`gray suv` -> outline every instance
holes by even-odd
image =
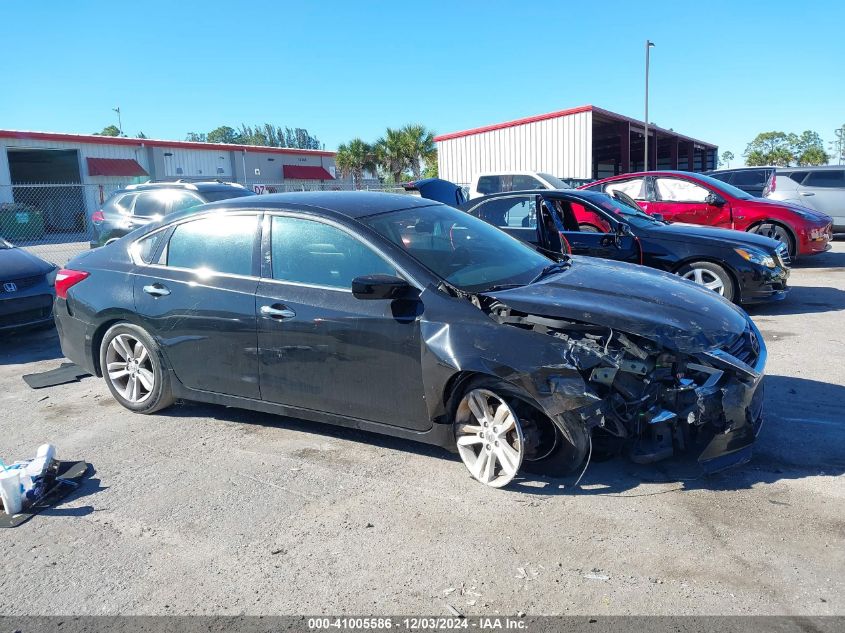
[[[765,196],[770,199],[797,204],[832,216],[834,232],[845,233],[845,166],[816,167],[776,168],[776,187]]]

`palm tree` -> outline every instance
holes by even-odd
[[[373,149],[371,146],[359,138],[355,138],[347,144],[341,144],[338,148],[335,159],[337,166],[344,177],[351,175],[356,189],[360,189],[364,171],[371,171],[375,170],[375,161]]]
[[[423,164],[429,165],[436,160],[437,152],[434,140],[434,133],[421,124],[410,124],[402,127],[401,132],[404,137],[410,165],[415,179],[419,179],[421,176]]]
[[[377,140],[375,144],[375,155],[377,163],[393,178],[394,183],[401,183],[403,171],[410,166],[409,150],[406,135],[400,130],[387,128],[385,136]]]

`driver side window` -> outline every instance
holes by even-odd
[[[396,275],[396,269],[366,245],[339,228],[313,220],[275,215],[272,219],[271,239],[272,276],[274,280],[346,289],[350,289],[353,279],[359,276],[377,274]]]
[[[710,191],[690,181],[674,178],[658,177],[656,180],[656,188],[660,200],[670,202],[704,203]]]

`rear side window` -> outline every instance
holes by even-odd
[[[157,215],[164,215],[167,203],[166,198],[158,193],[152,192],[138,194],[134,205],[133,214],[137,216],[149,217]]]
[[[776,176],[779,178],[784,177],[792,181],[797,184],[801,184],[808,174],[810,172],[804,171],[796,171],[794,172],[777,172]]]
[[[802,184],[807,187],[834,188],[845,188],[845,170],[821,170],[809,172]]]
[[[126,214],[130,214],[132,210],[132,204],[137,194],[129,193],[125,193],[123,194],[117,194],[104,205],[105,208],[110,211]]]
[[[534,196],[517,196],[491,200],[480,205],[472,214],[493,225],[506,228],[536,227],[536,213]]]
[[[488,194],[503,192],[502,177],[498,176],[483,176],[479,178],[477,186],[478,193],[483,194]]]
[[[167,232],[166,230],[160,230],[145,238],[135,243],[132,248],[136,258],[147,264],[153,263],[153,257],[157,249],[160,242]]]
[[[637,200],[645,200],[647,196],[644,177],[621,182],[613,182],[606,184],[604,190],[608,195],[612,195],[616,191],[620,191]]]
[[[171,198],[171,202],[170,211],[171,213],[203,204],[203,201],[194,195],[186,192],[180,192],[175,194]]]
[[[763,187],[766,185],[768,178],[766,170],[747,170],[735,173],[731,184],[740,187]]]
[[[271,250],[273,279],[288,282],[351,289],[352,280],[358,276],[378,274],[395,275],[396,269],[368,246],[339,228],[309,219],[280,216],[274,216],[272,222],[272,246]]]
[[[212,272],[249,276],[253,274],[253,257],[257,234],[258,220],[256,215],[216,215],[180,224],[176,227],[168,244],[166,259],[168,266]]]
[[[712,178],[731,184],[733,182],[734,172],[718,172],[709,174]]]

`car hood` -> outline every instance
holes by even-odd
[[[693,243],[704,241],[711,243],[722,243],[725,247],[748,246],[760,249],[769,254],[774,253],[779,245],[777,241],[762,235],[735,230],[680,223],[653,225],[647,229],[649,233],[662,238]]]
[[[777,208],[800,212],[801,216],[810,216],[819,222],[832,222],[832,218],[828,215],[822,212],[797,204],[784,201],[771,200],[763,198],[754,198],[750,200],[741,200],[735,205],[739,207],[748,206],[763,208]]]
[[[20,248],[12,248],[10,249],[0,249],[0,278],[5,281],[45,274],[53,270],[54,266],[40,258]]]
[[[744,312],[715,293],[701,286],[669,274],[636,265],[586,257],[573,257],[567,270],[532,284],[513,289],[484,293],[515,310],[529,314],[578,321],[602,326],[647,338],[670,350],[692,354],[723,347],[733,342],[749,326]]]

